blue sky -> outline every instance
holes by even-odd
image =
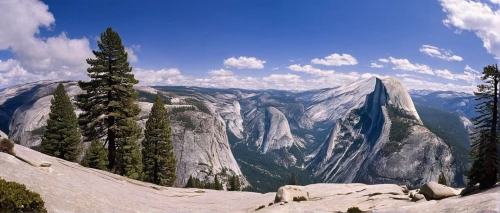
[[[85,79],[85,58],[92,57],[90,50],[95,49],[98,35],[110,26],[119,33],[129,53],[129,59],[139,82],[146,85],[191,85],[213,87],[237,87],[255,89],[281,89],[300,90],[339,86],[361,78],[376,76],[389,76],[397,78],[409,89],[453,90],[471,92],[479,81],[477,76],[482,67],[497,62],[495,58],[500,55],[500,26],[500,16],[496,14],[499,7],[498,0],[471,1],[465,0],[432,0],[410,1],[393,0],[377,1],[266,1],[150,1],[146,3],[142,1],[92,0],[85,1],[35,0],[3,0],[0,6],[0,48],[0,88],[36,80],[55,79]]]

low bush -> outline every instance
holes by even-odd
[[[348,208],[347,212],[350,213],[358,213],[356,212],[360,213],[358,212],[364,212],[360,210],[359,207],[351,207],[349,208]]]
[[[33,212],[46,213],[47,211],[44,206],[44,202],[39,194],[30,190],[26,189],[25,185],[14,182],[4,180],[0,178],[0,212]]]
[[[259,210],[265,208],[265,205],[262,205],[257,208],[254,210]]]
[[[2,138],[0,138],[0,152],[4,152],[13,155],[15,155],[14,148],[14,143],[8,139]]]
[[[297,201],[298,202],[303,201],[307,201],[307,200],[304,196],[300,196],[298,197],[293,197],[293,201]]]

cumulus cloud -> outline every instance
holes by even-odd
[[[342,54],[340,55],[336,53],[334,53],[322,59],[316,58],[312,59],[311,62],[313,64],[317,64],[329,66],[336,66],[351,65],[355,65],[358,63],[356,59],[352,56],[348,54]]]
[[[499,0],[490,0],[490,2],[496,4],[495,6],[491,5],[484,1],[460,0],[440,0],[441,5],[447,16],[442,23],[450,28],[454,28],[459,31],[465,30],[474,32],[483,42],[483,45],[489,53],[495,55],[496,57],[500,57],[500,11],[498,5]]]
[[[389,60],[384,58],[380,58],[382,59],[378,59],[378,61],[385,63],[389,63]]]
[[[411,63],[408,59],[398,59],[393,57],[389,57],[389,59],[386,59],[386,60],[394,65],[392,69],[396,69],[406,71],[411,71],[425,74],[434,75],[434,73],[431,68],[427,65],[421,64],[416,63],[416,64]]]
[[[224,61],[224,65],[227,67],[234,67],[238,69],[263,69],[266,62],[258,59],[254,57],[249,57],[241,56],[238,58],[232,57],[225,60]]]
[[[308,73],[313,75],[320,76],[332,76],[335,72],[332,70],[323,70],[316,68],[315,68],[310,65],[306,65],[302,66],[299,64],[295,64],[290,66],[287,68],[293,71]]]
[[[214,76],[232,76],[233,74],[232,72],[227,70],[221,69],[217,70],[212,70],[208,71],[208,74]]]
[[[420,47],[420,52],[422,52],[430,56],[448,61],[461,61],[464,59],[461,57],[453,54],[451,50],[440,49],[440,48],[434,46],[428,45],[422,45],[421,49]]]
[[[384,66],[385,65],[374,63],[376,62],[372,62],[370,65],[371,68],[383,68]]]
[[[125,47],[125,51],[127,52],[128,58],[129,61],[134,63],[138,61],[138,58],[136,54],[134,53],[139,52],[140,48],[140,45],[133,45],[129,47]]]
[[[181,72],[176,68],[166,69],[157,70],[157,71],[153,70],[149,70],[138,68],[134,68],[132,72],[134,74],[135,78],[139,80],[139,83],[146,85],[152,85],[175,84],[179,79],[177,78],[182,78]]]
[[[11,75],[7,75],[5,71],[0,73],[4,82],[23,83],[27,81],[46,79],[50,76],[60,79],[68,79],[85,77],[85,70],[87,66],[85,59],[93,57],[87,38],[74,39],[68,38],[67,34],[63,32],[54,37],[42,38],[39,35],[41,26],[50,29],[55,22],[54,16],[48,10],[48,6],[41,1],[35,0],[9,0],[0,2],[0,51],[11,51],[15,57],[13,60],[17,60],[19,69],[24,71],[18,73],[15,78]],[[6,84],[2,83],[0,87],[6,86]],[[22,78],[20,73],[24,73]]]

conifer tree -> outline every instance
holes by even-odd
[[[215,177],[214,184],[214,189],[217,190],[222,190],[223,188],[222,189],[222,184],[218,178],[217,174]]]
[[[190,177],[189,177],[187,182],[185,186],[185,188],[194,188],[194,184],[192,176],[190,174]]]
[[[171,133],[170,124],[167,111],[159,95],[157,95],[156,100],[152,107],[148,120],[146,123],[145,138],[142,142],[142,150],[145,179],[146,181],[161,185],[171,186],[175,183],[176,177],[176,159],[173,150],[173,144],[171,138]]]
[[[438,179],[438,183],[443,185],[447,185],[447,181],[445,176],[443,172],[441,172]]]
[[[107,168],[108,162],[107,153],[102,144],[101,141],[96,139],[92,141],[89,147],[86,151],[84,157],[82,161],[82,165],[88,167],[102,170],[106,170]]]
[[[478,85],[475,93],[476,99],[479,103],[475,107],[479,115],[472,119],[474,126],[474,132],[471,133],[472,148],[470,154],[473,162],[471,167],[467,173],[469,187],[473,186],[478,183],[480,188],[483,189],[488,188],[496,184],[499,160],[497,150],[498,136],[497,138],[498,115],[498,88],[500,80],[500,73],[497,65],[489,65],[491,66],[484,67],[481,79],[484,81],[484,84]]]
[[[86,92],[77,96],[77,104],[83,111],[79,118],[79,123],[84,137],[86,141],[92,141],[96,139],[102,139],[107,146],[109,166],[108,164],[109,171],[133,178],[139,178],[141,174],[142,161],[137,142],[141,132],[139,127],[136,122],[136,116],[140,113],[140,108],[133,102],[137,95],[133,88],[138,82],[131,73],[132,69],[127,60],[127,54],[118,33],[108,27],[105,32],[101,34],[98,44],[99,50],[93,52],[95,59],[87,58],[87,62],[90,66],[87,70],[89,78],[92,79],[88,82],[79,81],[79,86]]]
[[[81,136],[78,130],[78,120],[69,97],[66,92],[62,83],[60,83],[57,87],[53,96],[51,103],[49,118],[47,122],[46,130],[42,138],[41,147],[41,152],[49,155],[70,161],[76,161],[81,151],[79,145]]]
[[[298,177],[295,173],[291,173],[290,178],[288,185],[299,185],[298,181]]]
[[[241,184],[239,178],[239,176],[237,175],[233,175],[230,179],[229,183],[230,187],[229,186],[229,191],[240,191],[241,189]]]

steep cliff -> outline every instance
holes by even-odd
[[[172,139],[174,143],[174,152],[178,160],[176,186],[184,186],[191,174],[201,180],[213,181],[216,173],[223,182],[227,182],[227,176],[235,174],[241,176],[243,185],[249,185],[242,174],[233,156],[227,138],[225,122],[213,115],[197,111],[186,111],[171,116],[172,122]],[[50,109],[52,94],[59,82],[41,82],[9,88],[0,93],[1,100],[0,108],[7,115],[2,122],[9,120],[10,124],[8,129],[10,138],[16,143],[28,147],[36,147],[40,145]],[[140,125],[144,127],[153,103],[143,102],[138,102],[142,110],[138,117]],[[75,82],[64,82],[65,88],[71,100],[82,91]],[[189,128],[182,122],[175,119],[182,116],[188,118],[194,126]],[[148,87],[142,87],[138,90],[148,93],[159,91]],[[165,105],[169,109],[187,107],[192,107],[192,105]]]
[[[373,78],[347,87],[351,88],[358,87],[351,91],[363,91],[362,93],[356,92],[348,94],[342,93],[344,100],[356,100],[352,102],[344,102],[340,107],[340,111],[346,111],[345,115],[331,114],[329,118],[338,118],[326,141],[317,151],[309,166],[313,170],[315,175],[325,182],[393,183],[417,186],[431,180],[436,180],[440,172],[444,172],[448,179],[459,180],[460,178],[455,179],[455,169],[452,164],[453,158],[449,147],[438,137],[424,126],[415,108],[411,99],[400,83],[393,79],[383,79]],[[324,102],[333,102],[328,98],[322,97]],[[332,93],[330,97],[338,97],[339,94]],[[454,182],[459,185],[464,183]]]

